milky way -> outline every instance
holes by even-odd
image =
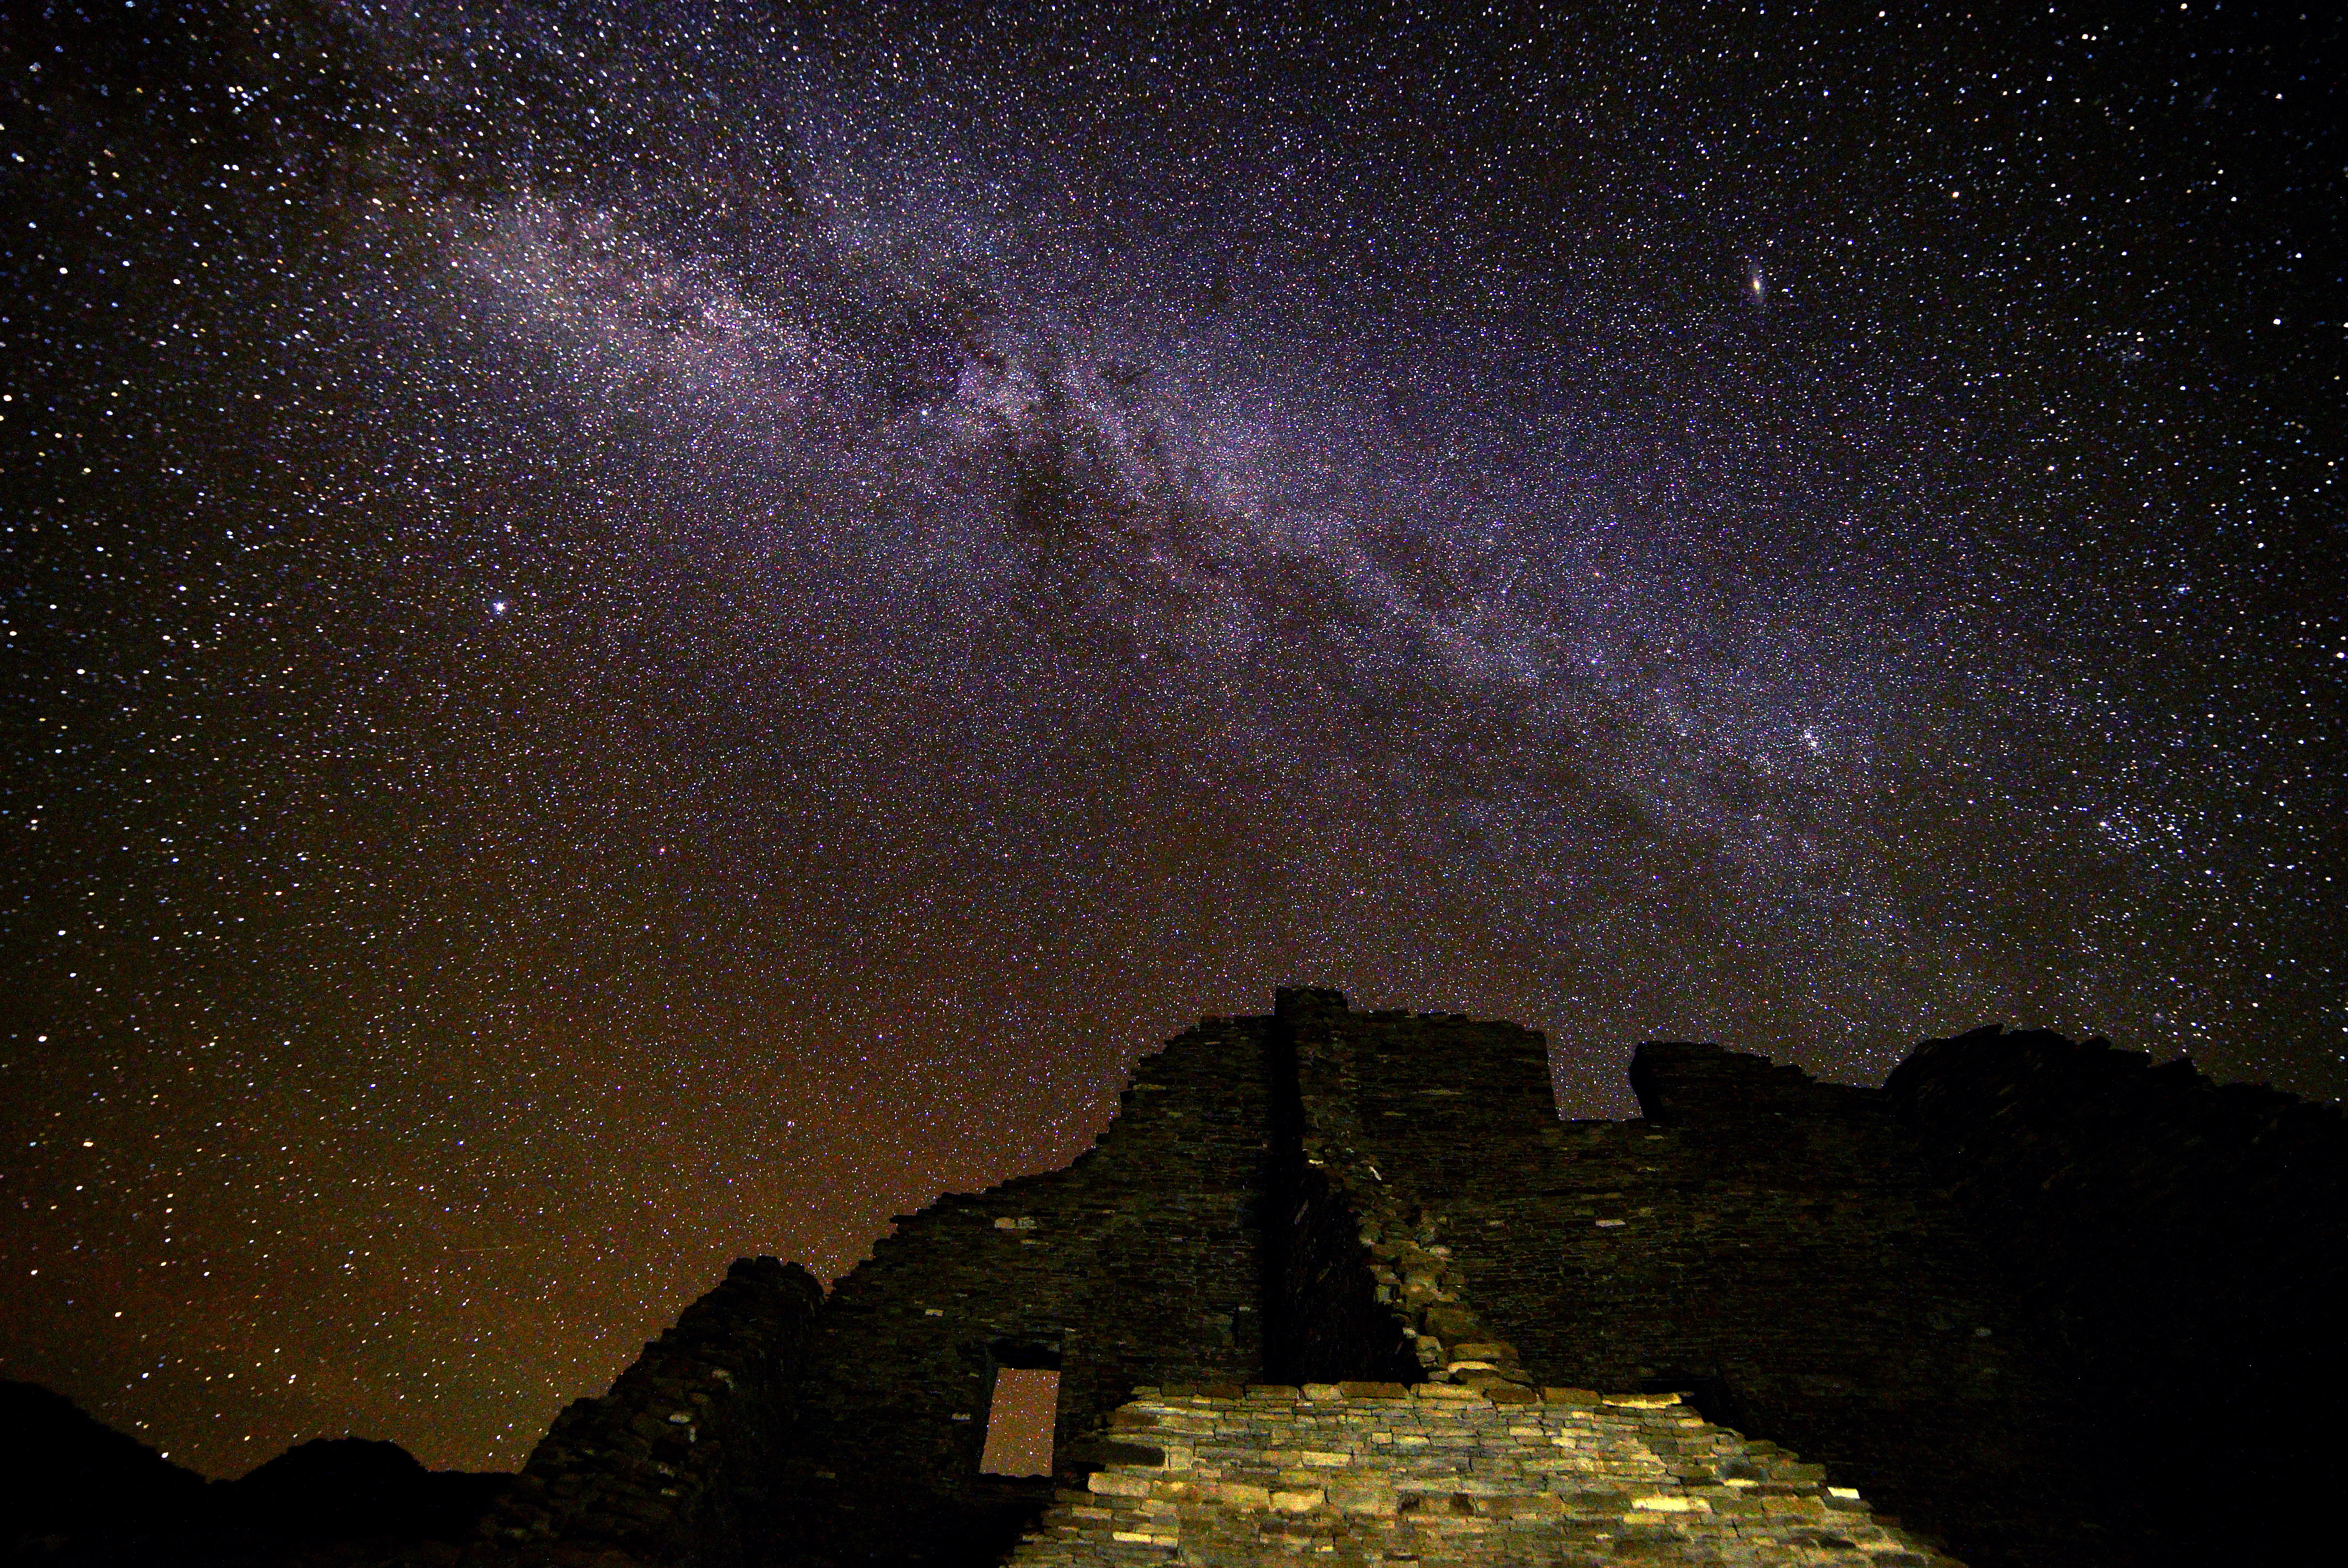
[[[849,1267],[894,1210],[1066,1160],[1104,1123],[1131,1059],[1200,1013],[1262,1011],[1277,982],[1519,1020],[1550,1032],[1567,1114],[1632,1114],[1621,1069],[1643,1038],[1707,1038],[1872,1082],[1918,1040],[1997,1020],[2088,1033],[2322,1097],[2348,1085],[2340,966],[2340,292],[2337,27],[2199,5],[2124,23],[2096,11],[1709,10],[1693,17],[1107,11],[286,4],[57,12],[0,43],[8,717],[0,1357],[190,1463],[225,1475],[320,1432],[396,1438],[438,1465],[503,1466],[742,1252]]]

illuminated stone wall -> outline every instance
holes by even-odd
[[[1897,1527],[1876,1521],[1856,1491],[1832,1485],[1822,1468],[1705,1421],[1669,1394],[1602,1397],[1582,1389],[1351,1383],[1249,1389],[1241,1399],[1176,1388],[1148,1391],[1117,1413],[1119,1430],[1156,1450],[1150,1461],[1118,1463],[1092,1475],[1085,1491],[1065,1491],[1011,1561],[1021,1568],[1161,1561],[1234,1567],[1262,1563],[1422,1562],[1461,1565],[1642,1562],[1719,1564],[1866,1563],[1908,1568],[1948,1562]]]

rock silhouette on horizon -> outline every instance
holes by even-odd
[[[0,1563],[75,1568],[138,1563],[164,1568],[252,1568],[309,1562],[389,1561],[409,1545],[462,1541],[513,1479],[499,1472],[431,1471],[396,1443],[350,1437],[305,1440],[234,1481],[211,1481],[89,1415],[63,1394],[27,1381],[0,1383]]]

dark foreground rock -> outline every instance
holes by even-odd
[[[509,1474],[429,1471],[397,1444],[354,1438],[313,1440],[297,1446],[239,1480],[215,1488],[214,1529],[248,1537],[329,1540],[373,1537],[458,1541],[467,1535],[492,1502],[512,1484]]]
[[[505,1474],[429,1471],[397,1444],[354,1438],[317,1440],[296,1446],[235,1481],[211,1482],[88,1415],[62,1395],[32,1383],[0,1384],[0,1563],[70,1568],[151,1563],[156,1568],[300,1568],[308,1565],[448,1562],[514,1479]]]
[[[43,1542],[88,1533],[98,1527],[125,1535],[179,1527],[201,1513],[208,1487],[203,1476],[166,1460],[154,1450],[88,1416],[66,1397],[32,1382],[0,1381],[0,1549],[21,1554],[41,1549]]]

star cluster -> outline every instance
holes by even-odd
[[[592,1391],[740,1252],[850,1267],[893,1210],[1068,1159],[1105,1121],[1131,1059],[1201,1012],[1259,1012],[1291,980],[1546,1029],[1568,1114],[1630,1114],[1622,1066],[1642,1038],[1707,1038],[1870,1082],[1920,1039],[1996,1020],[2087,1032],[2320,1097],[2348,1085],[2341,929],[2341,370],[2339,24],[2247,7],[1215,7],[284,0],[191,7],[53,4],[0,39],[0,540],[11,767],[0,793],[0,1358],[203,1471],[234,1474],[309,1435],[392,1437],[436,1465],[514,1467],[561,1401]]]

